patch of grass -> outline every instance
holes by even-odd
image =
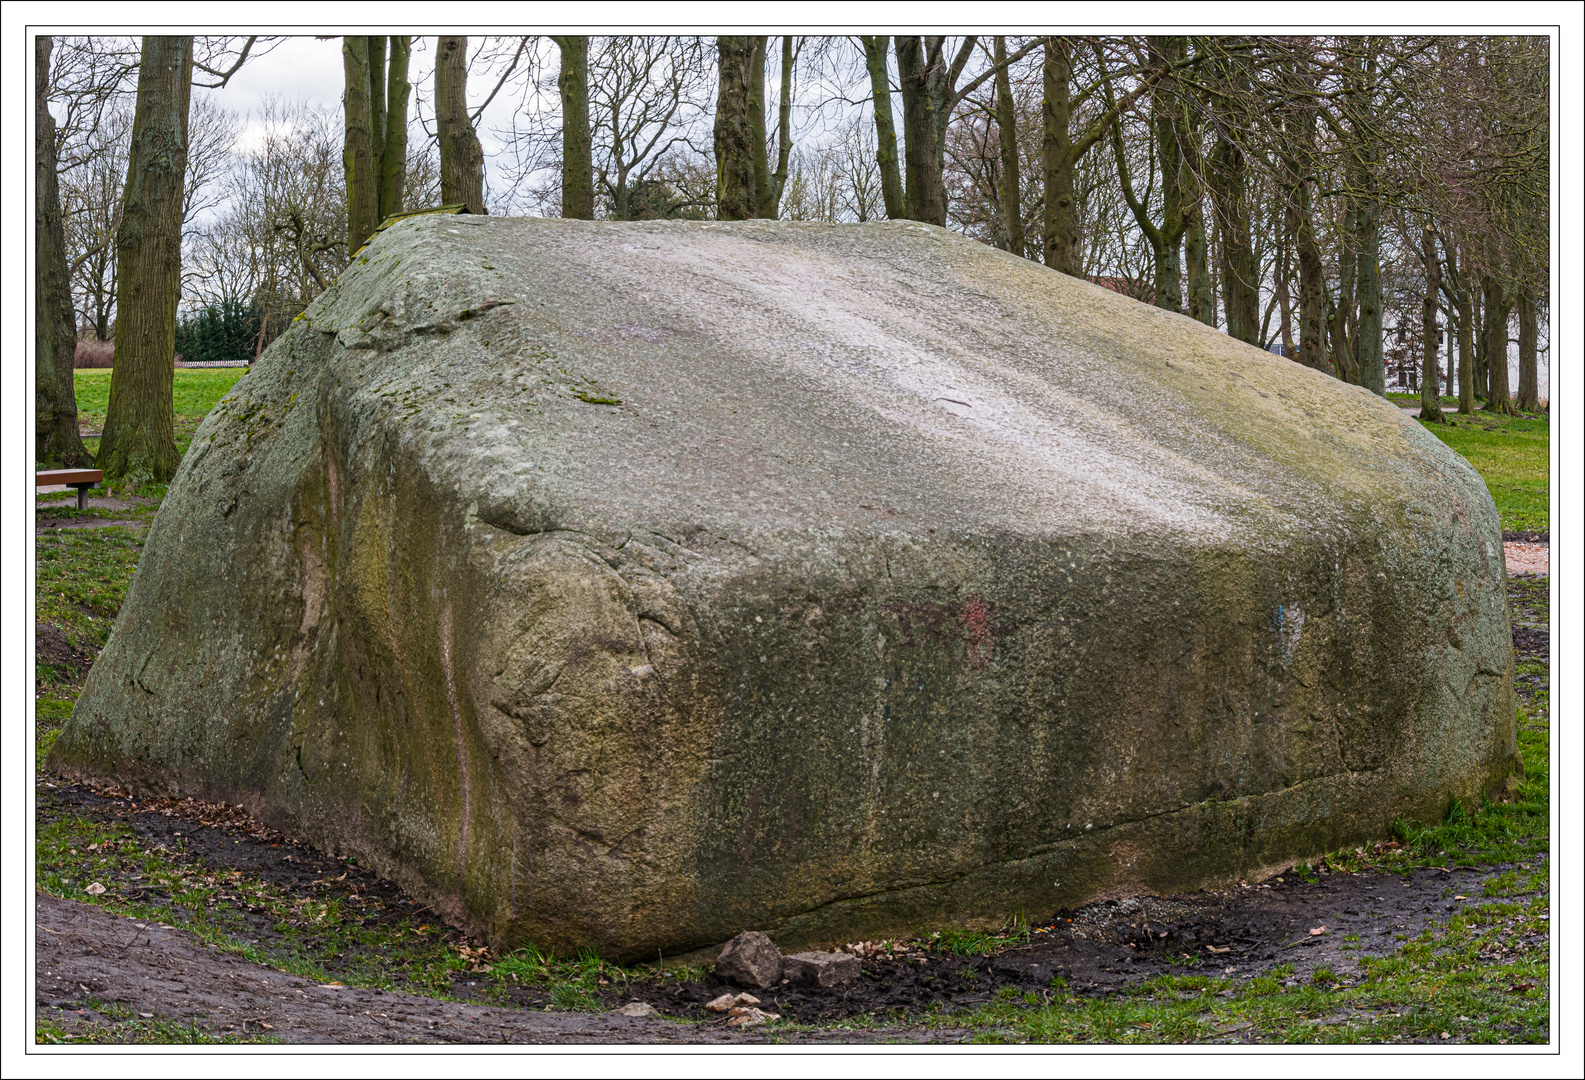
[[[1422,399],[1421,394],[1417,392],[1402,392],[1390,391],[1385,394],[1388,399],[1398,403],[1419,405]],[[1457,396],[1441,395],[1440,400],[1444,408],[1450,405],[1455,409],[1459,403]]]
[[[244,368],[222,368],[218,369],[178,369],[173,372],[173,419],[175,439],[180,453],[184,454],[203,419],[248,371]],[[113,369],[79,369],[74,372],[74,383],[79,415],[79,427],[85,431],[102,432],[108,405]],[[97,452],[97,438],[85,440],[90,451]]]
[[[1446,424],[1425,423],[1425,427],[1451,448],[1465,457],[1484,479],[1498,509],[1504,531],[1549,531],[1549,418],[1531,420],[1481,412],[1472,417],[1445,412]]]
[[[142,1017],[117,1004],[89,1002],[81,1013],[67,1013],[57,1010],[53,1017],[42,1008],[37,1015],[35,1042],[41,1045],[109,1045],[150,1044],[159,1045],[274,1044],[276,1039],[268,1035],[210,1034],[192,1022],[160,1017]]]
[[[959,955],[989,955],[1014,945],[1028,944],[1031,930],[1026,922],[1020,918],[1012,921],[1002,929],[994,932],[977,931],[958,928],[950,928],[935,932],[920,943],[937,952]]]

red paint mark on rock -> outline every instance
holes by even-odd
[[[993,657],[996,639],[992,628],[990,607],[978,596],[974,596],[963,605],[963,621],[968,641],[966,652],[967,661],[972,668],[981,669],[987,666]]]

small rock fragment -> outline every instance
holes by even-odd
[[[782,957],[780,951],[768,936],[758,931],[744,931],[729,941],[718,958],[714,970],[717,975],[742,987],[763,988],[775,985],[782,975]]]
[[[756,1008],[736,1008],[731,1011],[735,1014],[727,1022],[728,1026],[756,1026],[782,1018],[780,1014],[765,1012]]]
[[[784,973],[792,985],[826,987],[848,983],[858,978],[860,971],[859,959],[849,953],[804,952],[790,955],[783,959]]]
[[[725,1011],[733,1007],[736,1003],[736,999],[734,995],[730,993],[726,993],[712,1000],[705,1005],[705,1008],[715,1011]]]
[[[631,1017],[650,1018],[658,1016],[657,1010],[647,1003],[636,1001],[632,1001],[614,1011],[617,1014]]]

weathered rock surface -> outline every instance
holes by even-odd
[[[1194,323],[928,226],[589,222],[420,216],[387,229],[206,420],[163,504],[118,623],[52,756],[60,769],[247,805],[272,824],[372,866],[490,939],[642,958],[712,946],[749,924],[796,948],[1057,909],[1096,897],[1221,883],[1385,833],[1396,817],[1429,819],[1507,778],[1516,761],[1499,521],[1484,485],[1465,463],[1388,403]]]
[[[770,937],[758,931],[744,931],[733,937],[726,945],[717,959],[714,968],[715,974],[740,986],[761,989],[776,985],[782,977],[783,961],[782,954]]]
[[[782,975],[793,986],[829,987],[853,981],[860,976],[860,962],[857,956],[841,953],[811,951],[791,954],[783,958]]]

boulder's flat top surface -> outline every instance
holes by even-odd
[[[500,373],[499,396],[456,402],[477,465],[549,486],[563,511],[582,505],[607,518],[631,507],[650,520],[700,519],[733,537],[791,530],[910,531],[944,525],[1061,536],[1102,530],[1261,546],[1289,541],[1299,524],[1384,483],[1409,489],[1405,452],[1436,443],[1385,401],[1195,323],[929,226],[894,222],[858,227],[779,223],[620,223],[451,217],[410,219],[380,235],[359,273],[344,275],[308,312],[316,329],[341,332],[343,344],[384,350],[469,319],[511,319],[534,341],[503,332],[511,347],[481,360]],[[404,363],[400,374],[418,392],[444,377]]]

